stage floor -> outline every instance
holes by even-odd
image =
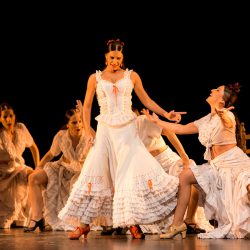
[[[88,235],[88,239],[72,240],[67,239],[67,232],[55,231],[57,232],[44,232],[24,233],[22,228],[15,228],[7,230],[0,229],[0,250],[34,250],[32,249],[40,250],[78,250],[82,249],[101,250],[176,250],[229,250],[250,250],[250,240],[242,239],[205,239],[199,239],[194,235],[188,235],[186,239],[182,239],[179,236],[171,240],[167,240],[159,239],[159,235],[146,235],[146,240],[140,240],[132,239],[131,235],[107,236],[101,236],[99,231],[91,231]]]

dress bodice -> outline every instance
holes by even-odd
[[[100,109],[100,114],[96,117],[96,121],[104,123],[111,126],[119,126],[127,123],[135,119],[136,119],[136,115],[132,110],[132,99],[133,83],[130,78],[131,70],[126,69],[124,72],[124,76],[119,80],[115,83],[109,81],[102,78],[102,71],[96,71],[96,78],[97,84],[96,93],[98,102]]]
[[[22,155],[26,147],[31,147],[33,143],[34,142],[32,137],[28,130],[24,124],[19,122],[20,123],[16,123],[14,130],[14,139],[12,140],[7,132],[3,129],[1,129],[0,134],[0,157],[1,161],[16,161],[20,163],[24,163],[24,159],[23,159]]]
[[[83,160],[87,156],[83,155],[85,144],[85,138],[84,133],[83,133],[77,146],[76,145],[76,149],[73,148],[72,141],[69,134],[68,130],[66,129],[67,130],[62,130],[58,131],[56,135],[54,137],[50,150],[53,155],[53,156],[57,156],[62,152],[65,157],[69,160],[72,161],[72,160],[79,161]]]

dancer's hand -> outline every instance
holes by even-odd
[[[91,147],[94,143],[94,138],[92,134],[90,134],[86,136],[86,145],[90,146],[91,144]]]
[[[76,104],[75,108],[82,114],[83,106],[81,101],[80,100],[76,100]]]
[[[160,120],[158,116],[154,113],[152,113],[152,116],[150,113],[148,109],[142,109],[141,113],[143,113],[148,119],[149,120],[152,122],[154,122],[155,124],[159,124],[158,123]]]
[[[84,154],[86,155],[91,147],[93,146],[94,142],[94,138],[91,134],[87,136],[86,137],[85,146],[83,150]]]
[[[234,106],[229,106],[231,107],[225,108],[220,109],[216,107],[215,110],[218,115],[218,116],[222,118],[226,113],[226,112],[231,110],[235,108]]]
[[[172,111],[171,111],[167,113],[163,116],[169,120],[176,121],[176,123],[179,123],[181,120],[181,114],[185,114],[188,112],[175,112],[174,110]],[[148,109],[143,109],[141,112],[146,115],[148,119],[157,124],[160,120],[158,116],[157,116],[154,112],[151,116]]]
[[[171,121],[176,121],[174,122],[179,123],[181,120],[181,116],[182,114],[186,114],[188,112],[176,112],[173,110],[169,112],[166,112],[164,115],[164,117]]]

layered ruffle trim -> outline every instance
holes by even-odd
[[[147,175],[142,174],[134,179],[127,187],[116,188],[113,201],[113,187],[105,188],[101,177],[97,177],[81,176],[81,181],[75,183],[74,187],[65,207],[59,212],[59,218],[65,222],[76,225],[80,222],[87,224],[92,223],[94,219],[100,216],[104,216],[109,218],[113,218],[113,226],[116,227],[120,226],[121,227],[138,224],[152,224],[166,218],[175,208],[177,201],[176,193],[177,195],[179,181],[176,177],[157,174],[153,175],[150,180]]]
[[[176,206],[177,202],[177,194],[179,182],[178,178],[171,176],[166,177],[165,175],[155,175],[153,179],[142,178],[138,178],[137,182],[137,190],[132,190],[124,189],[116,190],[114,198],[113,217],[113,227],[123,227],[138,224],[142,224],[147,225],[159,222],[169,216]]]
[[[59,212],[58,217],[63,221],[72,225],[78,226],[80,222],[86,224],[90,224],[96,218],[100,216],[111,217],[112,215],[112,203],[113,197],[110,190],[105,190],[99,192],[95,191],[91,194],[87,191],[83,191],[82,189],[78,189],[74,196],[69,198],[65,207]]]
[[[64,208],[59,212],[58,217],[63,221],[72,225],[78,226],[80,222],[85,224],[89,224],[96,218],[100,216],[112,217],[112,213],[113,193],[112,187],[104,187],[102,176],[97,176],[93,177],[89,176],[80,176],[81,180],[75,182],[69,198]]]

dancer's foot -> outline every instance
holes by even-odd
[[[38,228],[39,228],[41,232],[45,231],[45,222],[44,218],[39,219],[41,220],[37,220],[31,219],[30,225],[29,226],[24,228],[24,232],[33,232]]]
[[[71,240],[78,240],[83,234],[85,239],[86,237],[87,239],[87,234],[88,234],[90,230],[90,226],[87,226],[83,228],[83,227],[78,226],[75,230],[75,231],[68,233],[68,238]]]
[[[144,235],[141,229],[138,225],[133,225],[135,226],[130,226],[130,230],[131,234],[132,235],[134,239],[145,239],[145,233]]]
[[[187,227],[187,232],[185,233],[190,234],[194,234],[205,233],[206,231],[207,230],[197,227],[197,224],[195,223],[186,223],[185,221],[185,223]]]
[[[176,235],[181,234],[181,235],[183,239],[186,238],[187,227],[185,223],[180,224],[182,225],[176,226],[174,225],[170,226],[169,230],[165,233],[160,235],[160,238],[163,239],[170,239],[175,237]]]

